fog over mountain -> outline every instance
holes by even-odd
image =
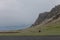
[[[37,17],[38,17],[39,13],[45,12],[46,11],[50,11],[55,5],[60,4],[60,0],[0,0],[0,26],[20,26],[24,24],[24,25],[33,24]]]

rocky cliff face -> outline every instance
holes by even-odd
[[[49,12],[40,13],[38,18],[37,19],[34,24],[31,25],[34,26],[41,24],[44,20],[45,20],[49,19],[53,17],[53,19],[58,19],[56,18],[60,17],[60,5],[57,6],[53,7],[55,8],[51,8],[53,9]]]

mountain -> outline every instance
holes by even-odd
[[[35,36],[44,35],[60,35],[60,5],[55,6],[54,8],[51,8],[53,9],[49,12],[40,13],[39,16],[35,22],[32,26],[33,27],[30,27],[26,29],[19,31],[20,33],[20,35],[26,35],[33,36],[37,35]]]
[[[57,15],[60,14],[60,5],[57,5],[59,6],[55,6],[54,8],[51,8],[53,9],[49,12],[40,13],[38,18],[37,19],[34,24],[31,25],[34,26],[41,24],[43,21],[44,23],[44,19],[45,20],[52,18],[52,17]]]

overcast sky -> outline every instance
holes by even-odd
[[[17,26],[18,24],[18,26],[22,24],[31,24],[35,21],[39,14],[40,13],[47,11],[50,11],[55,5],[60,4],[60,0],[0,0],[0,26]]]

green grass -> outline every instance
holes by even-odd
[[[43,26],[39,25],[35,27],[29,28],[19,31],[16,31],[20,33],[0,33],[0,36],[42,36],[55,35],[60,35],[60,21],[56,22],[52,22],[45,25],[41,25]],[[38,31],[41,30],[41,32]]]

